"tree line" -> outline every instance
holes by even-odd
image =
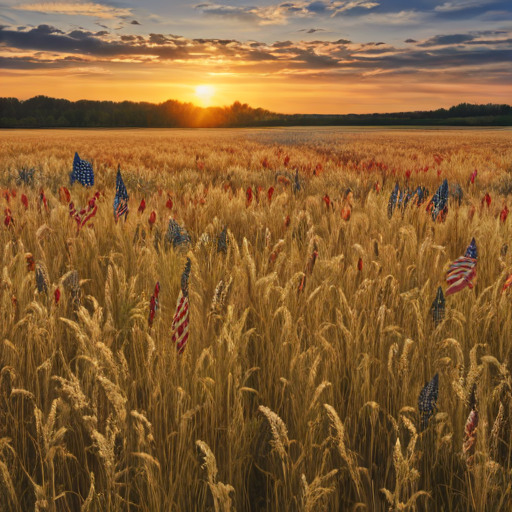
[[[512,106],[504,104],[475,105],[467,103],[462,103],[449,109],[427,111],[374,114],[323,115],[307,114],[281,114],[258,108],[253,108],[238,101],[229,106],[203,108],[193,104],[170,100],[157,104],[146,102],[122,102],[81,100],[76,102],[44,96],[38,96],[25,100],[15,98],[0,98],[0,128],[118,128],[123,127],[176,128],[221,127],[282,126],[361,125],[472,125],[478,126],[489,125],[512,125]]]

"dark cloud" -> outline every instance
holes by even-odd
[[[272,45],[273,48],[284,48],[288,47],[293,46],[293,43],[290,41],[284,41],[282,42],[277,42]]]
[[[132,20],[130,24],[135,25],[141,25],[141,23],[140,23],[136,20]]]
[[[438,35],[431,38],[417,45],[423,47],[429,47],[445,45],[451,45],[464,43],[475,39],[475,36],[468,34],[454,34],[452,35]]]
[[[334,41],[317,40],[308,42],[278,41],[271,45],[255,41],[243,42],[231,39],[181,38],[177,39],[161,34],[151,34],[147,37],[136,35],[124,35],[112,40],[106,33],[96,34],[83,30],[74,30],[66,34],[45,24],[27,31],[21,31],[4,27],[0,29],[0,42],[5,52],[24,50],[40,53],[24,58],[4,57],[0,65],[10,69],[24,69],[76,67],[78,62],[82,62],[80,68],[89,66],[108,65],[112,59],[131,59],[136,66],[138,61],[150,65],[176,60],[192,62],[207,59],[212,66],[217,64],[226,72],[259,72],[267,74],[280,73],[311,75],[322,73],[338,76],[371,76],[375,74],[408,74],[454,72],[460,68],[466,69],[473,68],[472,73],[487,73],[486,67],[493,65],[493,74],[500,66],[509,71],[500,71],[503,80],[511,80],[512,41],[507,32],[442,35],[436,36],[413,46],[398,48],[382,42],[375,42],[356,44],[346,39]],[[58,56],[50,60],[49,54],[54,52]],[[63,54],[69,55],[65,59],[57,57]]]
[[[405,40],[405,43],[417,43],[417,41],[413,39],[409,39]]]
[[[94,35],[100,37],[108,34],[110,32],[106,31],[99,31],[94,34]]]

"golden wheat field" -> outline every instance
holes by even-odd
[[[325,128],[321,129],[232,130],[3,131],[0,152],[0,373],[0,511],[288,512],[359,511],[505,512],[512,510],[512,291],[503,287],[512,270],[512,217],[499,219],[512,191],[512,130],[399,130]],[[431,197],[443,180],[462,186],[463,200],[450,198],[445,222],[433,222],[425,207],[412,204],[388,216],[388,200],[395,185],[427,188]],[[475,285],[447,297],[444,319],[436,325],[429,310],[451,262],[462,256],[473,236],[479,249]],[[187,257],[192,262],[189,283],[189,339],[181,355],[173,342],[173,321]],[[421,390],[437,372],[439,380],[437,407],[423,429],[418,400]],[[93,164],[96,184],[90,189],[68,182],[75,152]],[[130,198],[128,217],[115,223],[113,205],[118,164]],[[191,243],[175,249],[164,240],[171,217],[189,232]],[[98,190],[97,212],[79,231],[67,203],[83,209]],[[159,308],[149,326],[150,303],[157,281],[160,285]],[[32,183],[20,182],[18,170],[35,168]],[[225,226],[227,251],[219,251],[218,240]],[[301,190],[293,190],[297,170]],[[137,212],[144,198],[146,210]]]

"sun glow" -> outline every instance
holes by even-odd
[[[211,99],[215,92],[215,90],[213,86],[209,85],[200,85],[195,87],[195,93],[196,95],[202,102],[205,105],[209,104]]]

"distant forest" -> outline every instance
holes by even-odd
[[[381,114],[318,115],[310,114],[297,114],[291,115],[275,113],[261,108],[254,108],[236,101],[231,106],[202,108],[193,104],[171,100],[158,104],[143,102],[122,102],[81,100],[75,102],[43,96],[37,96],[24,101],[13,98],[0,98],[0,128],[110,128],[133,127],[164,128],[230,127],[312,126],[324,126],[343,125],[347,126],[396,125],[496,126],[512,126],[512,106],[503,104],[478,105],[462,103],[449,109],[441,109],[430,111],[404,112]]]

